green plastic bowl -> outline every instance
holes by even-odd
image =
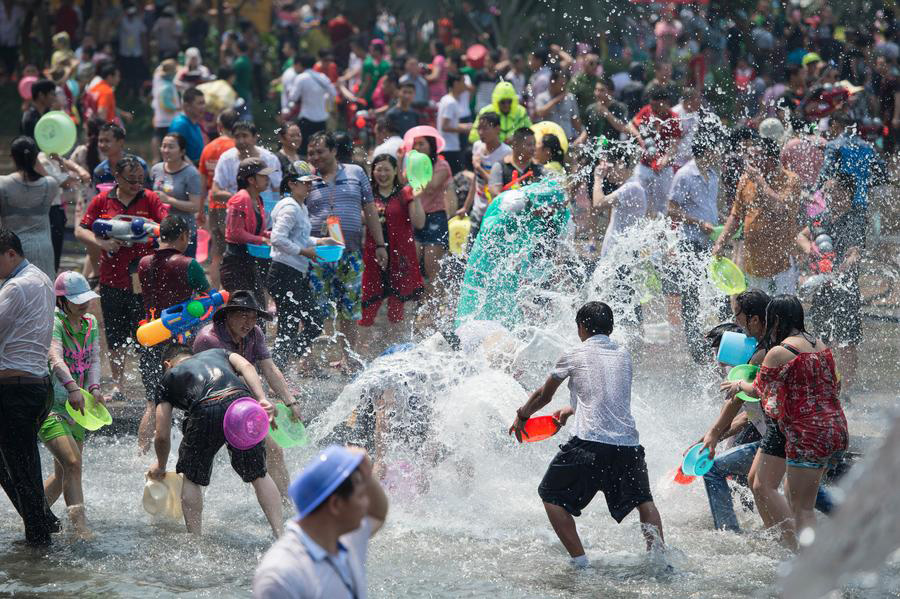
[[[112,423],[112,418],[107,409],[103,404],[95,400],[92,394],[82,388],[80,390],[84,398],[84,413],[74,409],[67,400],[65,407],[67,412],[72,419],[87,430],[94,431]]]
[[[289,448],[297,446],[305,446],[310,442],[304,426],[300,420],[295,421],[291,419],[291,410],[283,404],[279,403],[276,407],[275,423],[278,428],[270,428],[269,434],[276,443],[283,448]]]
[[[740,380],[752,383],[755,379],[759,370],[759,366],[748,364],[743,364],[734,367],[730,370],[727,376],[727,381],[736,381]],[[759,402],[759,398],[752,397],[742,391],[735,395],[740,399],[746,402]]]
[[[730,295],[735,295],[745,291],[747,287],[744,275],[740,269],[735,263],[728,259],[723,257],[714,257],[709,264],[708,269],[709,278],[718,289]]]

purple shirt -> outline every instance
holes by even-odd
[[[235,344],[226,326],[225,319],[224,318],[205,326],[197,333],[193,345],[194,354],[210,349],[223,349],[237,353],[254,365],[259,361],[270,359],[271,355],[267,347],[263,333],[258,324],[239,344]]]

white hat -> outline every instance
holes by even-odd
[[[779,142],[783,139],[785,133],[785,129],[782,123],[777,118],[769,117],[762,121],[759,126],[759,133],[762,138],[774,141]]]

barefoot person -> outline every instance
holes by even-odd
[[[185,475],[181,498],[186,528],[193,534],[201,534],[203,498],[202,488],[209,485],[215,456],[226,442],[223,425],[225,413],[233,402],[244,397],[255,398],[272,418],[274,407],[266,398],[261,382],[253,365],[239,355],[222,349],[212,349],[193,356],[189,347],[172,344],[168,349],[163,362],[166,369],[159,393],[154,397],[157,404],[155,443],[157,459],[148,472],[149,478],[161,480],[165,477],[171,442],[172,412],[175,407],[184,411],[183,438],[179,447],[176,471]],[[258,501],[277,539],[283,533],[282,508],[277,487],[267,472],[265,445],[261,442],[249,449],[243,451],[227,445],[232,467],[244,482],[252,484]]]
[[[619,523],[637,507],[648,550],[663,543],[662,522],[651,494],[644,454],[630,409],[632,370],[631,356],[627,349],[610,340],[613,327],[613,312],[605,303],[593,301],[583,305],[575,317],[582,345],[563,355],[546,381],[516,413],[516,419],[508,431],[521,441],[527,419],[550,402],[561,383],[568,378],[571,406],[555,411],[554,417],[562,427],[573,414],[575,418],[573,435],[552,461],[539,487],[538,491],[555,532],[571,557],[572,564],[578,568],[588,567],[588,562],[574,520],[600,490],[604,493],[611,516]]]
[[[68,271],[60,274],[55,281],[56,309],[53,333],[49,354],[51,372],[55,375],[53,383],[54,402],[49,414],[41,426],[39,436],[54,458],[54,472],[43,482],[48,505],[52,506],[62,493],[65,500],[69,517],[77,537],[88,538],[92,536],[86,522],[82,478],[82,459],[85,429],[68,416],[65,406],[67,401],[75,410],[83,410],[82,389],[89,391],[99,401],[105,403],[105,398],[100,392],[100,353],[99,330],[96,318],[88,312],[91,300],[100,298],[98,294],[91,290],[87,280],[79,273]]]
[[[383,489],[372,473],[372,465],[364,449],[332,445],[319,453],[291,484],[291,495],[298,511],[298,518],[289,522],[285,533],[267,552],[257,568],[253,583],[253,596],[258,599],[364,599],[367,595],[365,563],[369,539],[383,526],[388,510],[388,500]]]

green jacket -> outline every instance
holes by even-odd
[[[477,129],[481,115],[487,112],[496,112],[500,117],[500,140],[504,141],[519,128],[530,127],[532,123],[525,108],[520,105],[514,87],[510,82],[502,81],[496,85],[492,93],[492,103],[479,111],[469,135],[469,143],[479,140]],[[508,114],[504,114],[500,111],[499,102],[506,99],[512,99],[511,109]]]

